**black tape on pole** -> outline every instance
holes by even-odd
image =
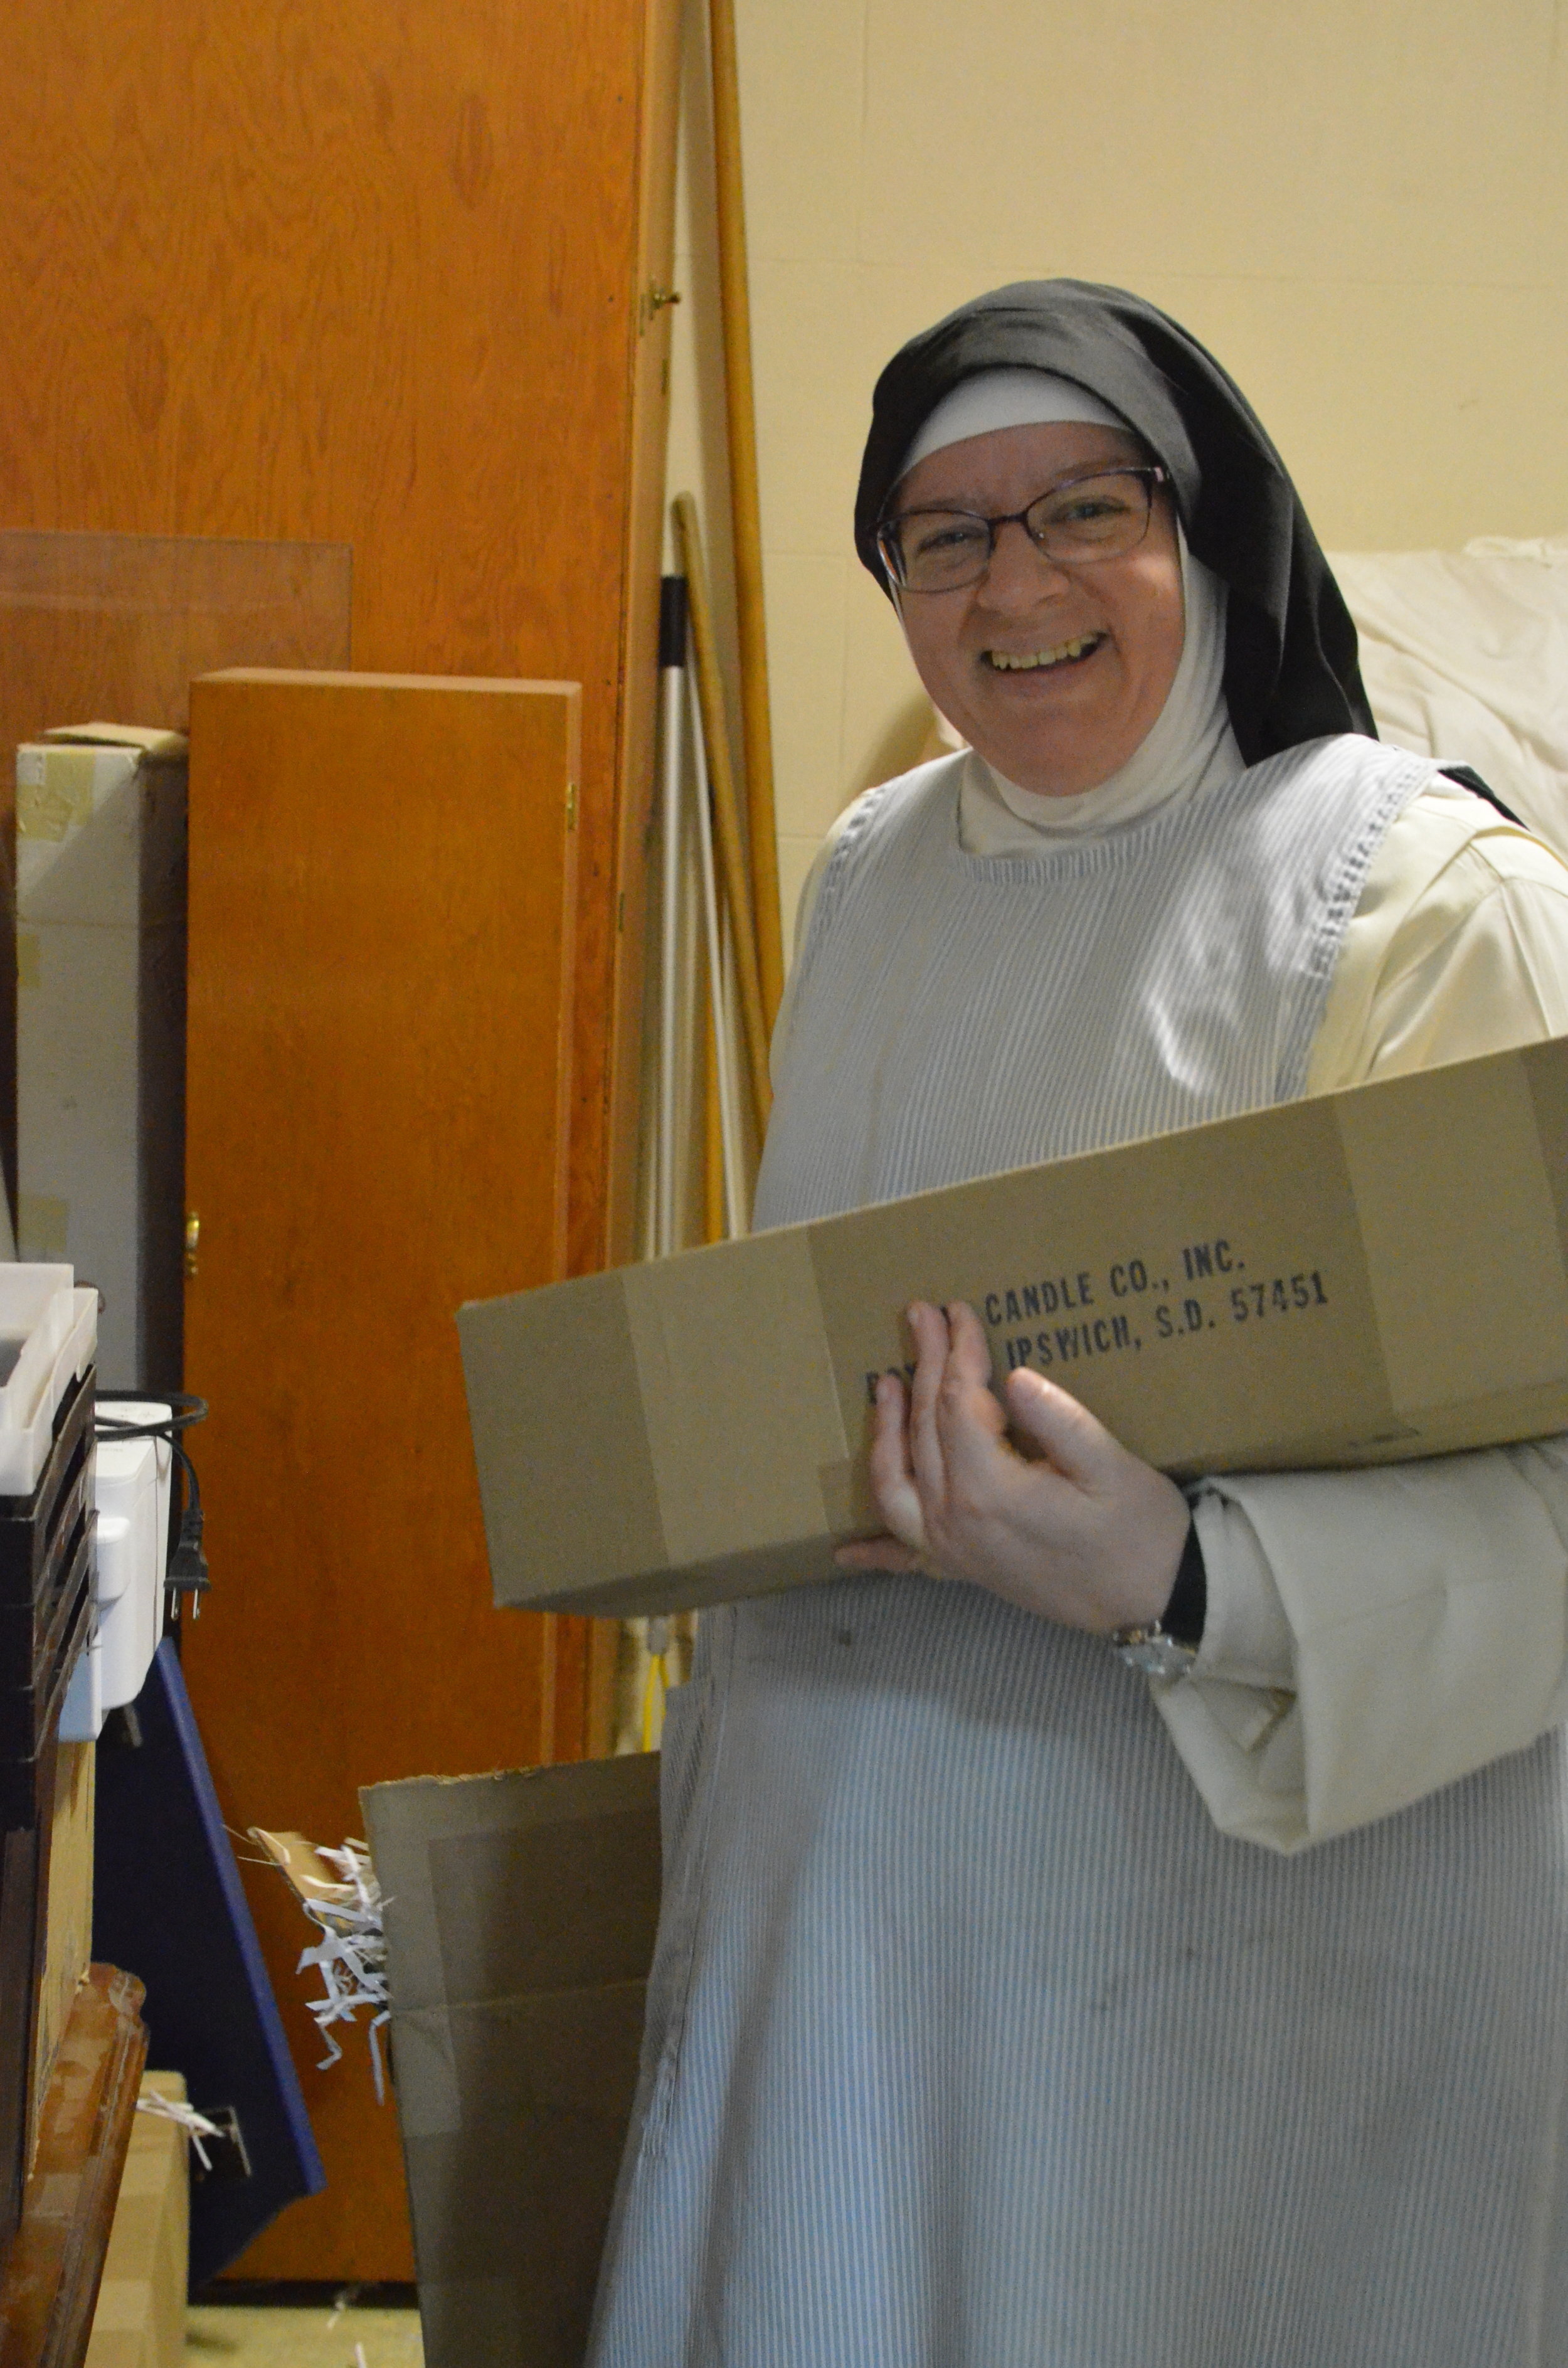
[[[661,671],[685,667],[687,643],[687,584],[683,575],[662,575],[660,606],[659,666]]]

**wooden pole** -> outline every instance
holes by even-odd
[[[710,1112],[719,1127],[724,1225],[706,1238],[739,1237],[748,1230],[749,1212],[744,1179],[745,1131],[740,1107],[744,1088],[736,1070],[733,1012],[737,995],[733,947],[727,904],[721,899],[714,860],[712,804],[700,715],[692,716],[698,858],[706,962],[705,967],[714,1064],[711,1082],[716,1099]]]
[[[733,931],[744,1037],[756,1110],[758,1139],[763,1135],[772,1099],[768,1072],[768,1033],[760,985],[755,923],[730,752],[699,527],[692,496],[685,493],[675,497],[674,512],[688,589],[690,626],[715,830]]]
[[[613,1757],[615,1737],[617,1678],[622,1631],[621,1622],[605,1617],[587,1620],[587,1658],[584,1756],[592,1759]]]
[[[683,578],[665,578],[667,589],[662,594],[661,641],[668,622],[676,627],[670,648],[661,648],[663,708],[662,777],[663,868],[660,942],[660,1017],[657,1126],[655,1138],[656,1256],[667,1256],[676,1248],[676,1181],[679,1164],[676,1146],[678,969],[682,837],[681,815],[684,767],[683,732],[686,702],[687,593]]]
[[[704,1066],[704,1105],[703,1157],[704,1194],[703,1240],[710,1245],[726,1238],[725,1181],[719,1072],[720,1058],[715,1002],[710,993],[707,1007],[707,1023],[703,1035]]]
[[[757,469],[756,418],[733,0],[710,0],[718,234],[733,529],[737,605],[744,757],[752,875],[753,911],[765,1018],[770,1030],[783,993],[783,968]]]

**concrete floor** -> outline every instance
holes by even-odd
[[[262,2307],[222,2305],[192,2307],[187,2315],[187,2358],[189,2368],[424,2368],[418,2314],[414,2309]]]

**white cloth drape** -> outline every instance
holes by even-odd
[[[1470,763],[1546,842],[1568,857],[1568,534],[1527,540],[1481,537],[1459,551],[1339,554],[1330,559],[1358,630],[1363,677],[1381,735],[1415,752]]]

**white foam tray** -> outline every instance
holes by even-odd
[[[76,1288],[71,1266],[0,1262],[0,1343],[17,1358],[0,1390],[0,1497],[26,1497],[36,1486],[52,1444],[54,1416],[70,1385],[93,1363],[97,1341],[97,1294],[93,1289]]]

